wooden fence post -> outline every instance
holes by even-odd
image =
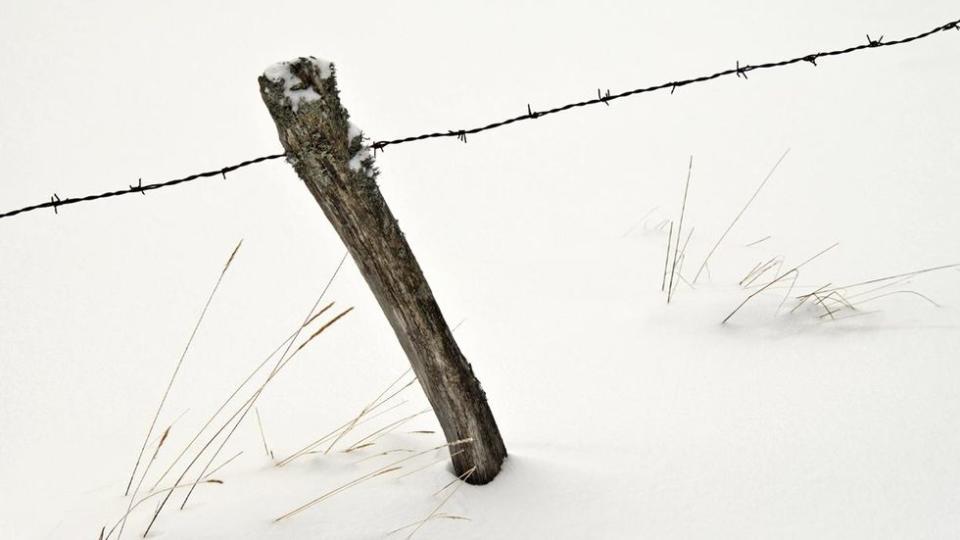
[[[304,182],[347,247],[391,325],[439,421],[448,443],[469,438],[473,442],[456,447],[461,453],[451,452],[455,471],[459,476],[475,468],[466,481],[484,485],[496,476],[506,455],[505,447],[481,386],[455,341],[412,251],[378,188],[373,156],[362,142],[361,132],[350,123],[348,112],[341,106],[333,64],[311,57],[277,64],[267,69],[259,79],[261,95],[277,127],[280,140],[288,155],[287,159]]]

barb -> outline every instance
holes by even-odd
[[[567,104],[542,111],[534,111],[527,105],[527,113],[483,126],[470,129],[457,129],[373,142],[371,146],[376,150],[382,150],[388,146],[435,138],[469,135],[495,129],[518,122],[538,119],[542,117],[567,111],[571,109],[599,104],[608,105],[611,101],[639,94],[654,92],[660,90],[669,90],[672,95],[678,87],[706,82],[731,75],[748,80],[748,72],[783,67],[803,62],[808,62],[816,67],[818,59],[844,55],[867,49],[889,47],[913,42],[947,30],[960,30],[960,18],[921,33],[896,40],[885,41],[884,36],[874,39],[868,35],[866,43],[841,49],[812,53],[785,60],[748,65],[744,65],[737,61],[735,67],[711,74],[681,80],[662,83],[612,94],[608,91],[602,95],[598,89],[596,98]]]
[[[526,113],[482,126],[469,129],[453,129],[388,140],[378,140],[369,144],[374,154],[390,146],[429,139],[453,137],[465,143],[470,135],[495,129],[522,121],[533,120],[577,108],[601,104],[608,107],[612,101],[636,95],[668,89],[671,95],[680,87],[706,82],[725,77],[734,76],[748,81],[748,72],[784,67],[803,62],[816,66],[819,59],[845,55],[864,50],[896,46],[917,41],[948,30],[960,30],[960,18],[924,32],[895,40],[885,40],[885,34],[876,39],[867,34],[866,42],[846,48],[805,54],[794,58],[757,64],[742,64],[737,60],[734,67],[706,75],[666,82],[612,94],[609,89],[602,93],[598,87],[596,98],[571,103],[544,110],[533,110],[531,105],[527,103]],[[0,213],[1,219],[36,210],[51,208],[58,214],[60,207],[73,204],[134,193],[145,195],[147,191],[158,189],[208,177],[221,176],[226,180],[226,173],[261,162],[285,157],[286,153],[278,153],[249,160],[219,169],[194,174],[181,178],[144,185],[141,178],[136,186],[130,185],[125,189],[92,195],[62,199],[56,194],[47,202]]]

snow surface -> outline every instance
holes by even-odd
[[[263,73],[269,80],[277,83],[282,82],[284,86],[284,93],[295,112],[299,109],[300,105],[318,100],[322,97],[311,87],[297,88],[303,85],[303,81],[291,72],[291,62],[283,61],[270,65]],[[318,68],[322,79],[327,79],[332,75],[331,62],[308,56],[308,60]]]
[[[862,315],[833,321],[814,305],[776,312],[786,287],[759,294],[725,327],[718,322],[751,292],[737,284],[751,268],[776,256],[793,265],[837,241],[841,245],[803,268],[797,293],[960,261],[959,164],[960,32],[911,45],[680,89],[511,126],[459,143],[454,140],[410,143],[378,155],[379,182],[490,401],[510,454],[503,472],[490,486],[459,488],[438,511],[471,520],[432,519],[413,538],[833,538],[960,538],[960,312],[960,272],[949,268],[894,287],[926,294],[942,308],[905,293],[865,303]],[[915,33],[957,16],[954,1],[757,3],[749,1],[622,2],[591,2],[454,4],[449,2],[266,6],[263,2],[232,2],[230,12],[206,3],[26,3],[0,18],[0,72],[18,74],[0,88],[0,199],[4,208],[60,196],[118,189],[136,181],[176,177],[276,151],[275,128],[256,91],[255,77],[269,61],[317,51],[337,60],[343,102],[366,132],[380,139],[472,125],[595,94],[595,87],[622,89],[857,42],[865,35]],[[150,473],[154,478],[252,368],[300,323],[345,250],[289,164],[276,160],[188,186],[0,219],[0,539],[93,539],[127,509],[123,489],[155,407],[223,262],[241,237],[245,240],[198,333],[158,424],[174,426]],[[272,519],[343,484],[443,440],[429,415],[417,416],[361,450],[340,451],[427,405],[415,385],[394,398],[404,404],[361,426],[326,455],[314,454],[277,469],[265,453],[255,416],[247,417],[217,461],[244,452],[197,490],[183,511],[177,493],[150,533],[152,539],[374,539],[429,515],[451,491],[433,495],[453,479],[443,462],[401,478],[444,454],[428,452],[403,469],[357,485],[285,521]],[[348,261],[326,297],[354,310],[307,347],[270,385],[256,405],[269,447],[279,459],[352,418],[406,368],[406,359],[357,269]],[[667,235],[662,221],[677,218],[689,154],[695,162],[684,228],[693,230],[683,274],[696,267],[786,147],[793,151],[711,259],[710,272],[693,289],[682,283],[669,307],[660,291]],[[124,538],[138,538],[155,506],[151,498],[130,518]]]

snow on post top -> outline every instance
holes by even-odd
[[[321,96],[312,88],[291,71],[291,61],[285,61],[270,65],[262,74],[270,81],[283,84],[284,93],[295,113],[301,104],[319,100]],[[297,59],[297,61],[309,61],[316,67],[321,79],[328,79],[332,74],[331,62],[313,57]]]

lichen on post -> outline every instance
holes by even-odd
[[[458,347],[413,253],[375,182],[379,173],[361,132],[349,122],[349,113],[341,106],[334,65],[310,56],[270,66],[259,79],[261,95],[275,123],[289,162],[303,181],[347,247],[392,327],[436,415],[448,442],[470,439],[472,443],[460,445],[452,457],[455,472],[474,484],[485,484],[496,476],[507,453],[484,392],[470,365]]]

